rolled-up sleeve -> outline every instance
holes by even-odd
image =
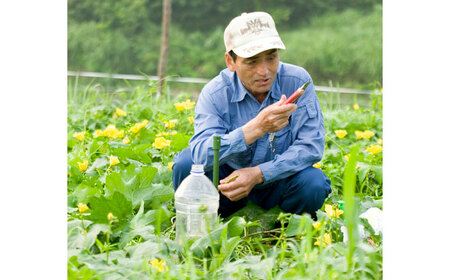
[[[223,106],[228,102],[218,102],[212,99],[216,96],[208,94],[201,94],[196,106],[196,116],[194,122],[194,135],[189,142],[194,163],[204,165],[205,170],[210,170],[213,166],[213,159],[214,155],[213,144],[213,137],[216,135],[220,136],[221,140],[221,146],[219,152],[219,164],[224,163],[235,155],[249,148],[245,142],[242,127],[239,127],[229,132],[230,125],[224,116],[227,110]]]

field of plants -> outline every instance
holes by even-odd
[[[278,207],[266,211],[253,204],[248,205],[227,219],[219,218],[214,229],[207,236],[181,245],[175,242],[174,211],[174,193],[171,181],[173,155],[187,146],[192,135],[195,100],[188,94],[157,96],[155,83],[143,84],[132,89],[119,89],[108,93],[99,85],[80,88],[76,80],[69,83],[68,107],[67,233],[68,279],[353,279],[381,279],[383,275],[382,257],[383,245],[381,215],[383,207],[382,140],[382,97],[374,94],[367,105],[358,104],[357,98],[352,106],[323,106],[326,131],[326,145],[323,159],[313,166],[322,169],[332,182],[332,192],[318,212],[318,219],[314,220],[308,215],[297,215],[282,212]]]

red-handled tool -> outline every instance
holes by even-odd
[[[310,83],[311,82],[307,82],[304,84],[295,91],[283,104],[283,105],[296,102],[301,96],[304,92],[307,87]]]

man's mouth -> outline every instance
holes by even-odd
[[[269,84],[270,80],[270,78],[265,78],[267,79],[259,79],[255,81],[256,83],[257,84],[261,86],[265,86],[265,85]]]

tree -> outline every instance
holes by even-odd
[[[158,66],[159,88],[159,92],[163,94],[165,93],[165,78],[166,74],[167,64],[169,49],[169,32],[171,12],[171,0],[163,0],[163,7],[162,28],[161,39],[160,56]]]

